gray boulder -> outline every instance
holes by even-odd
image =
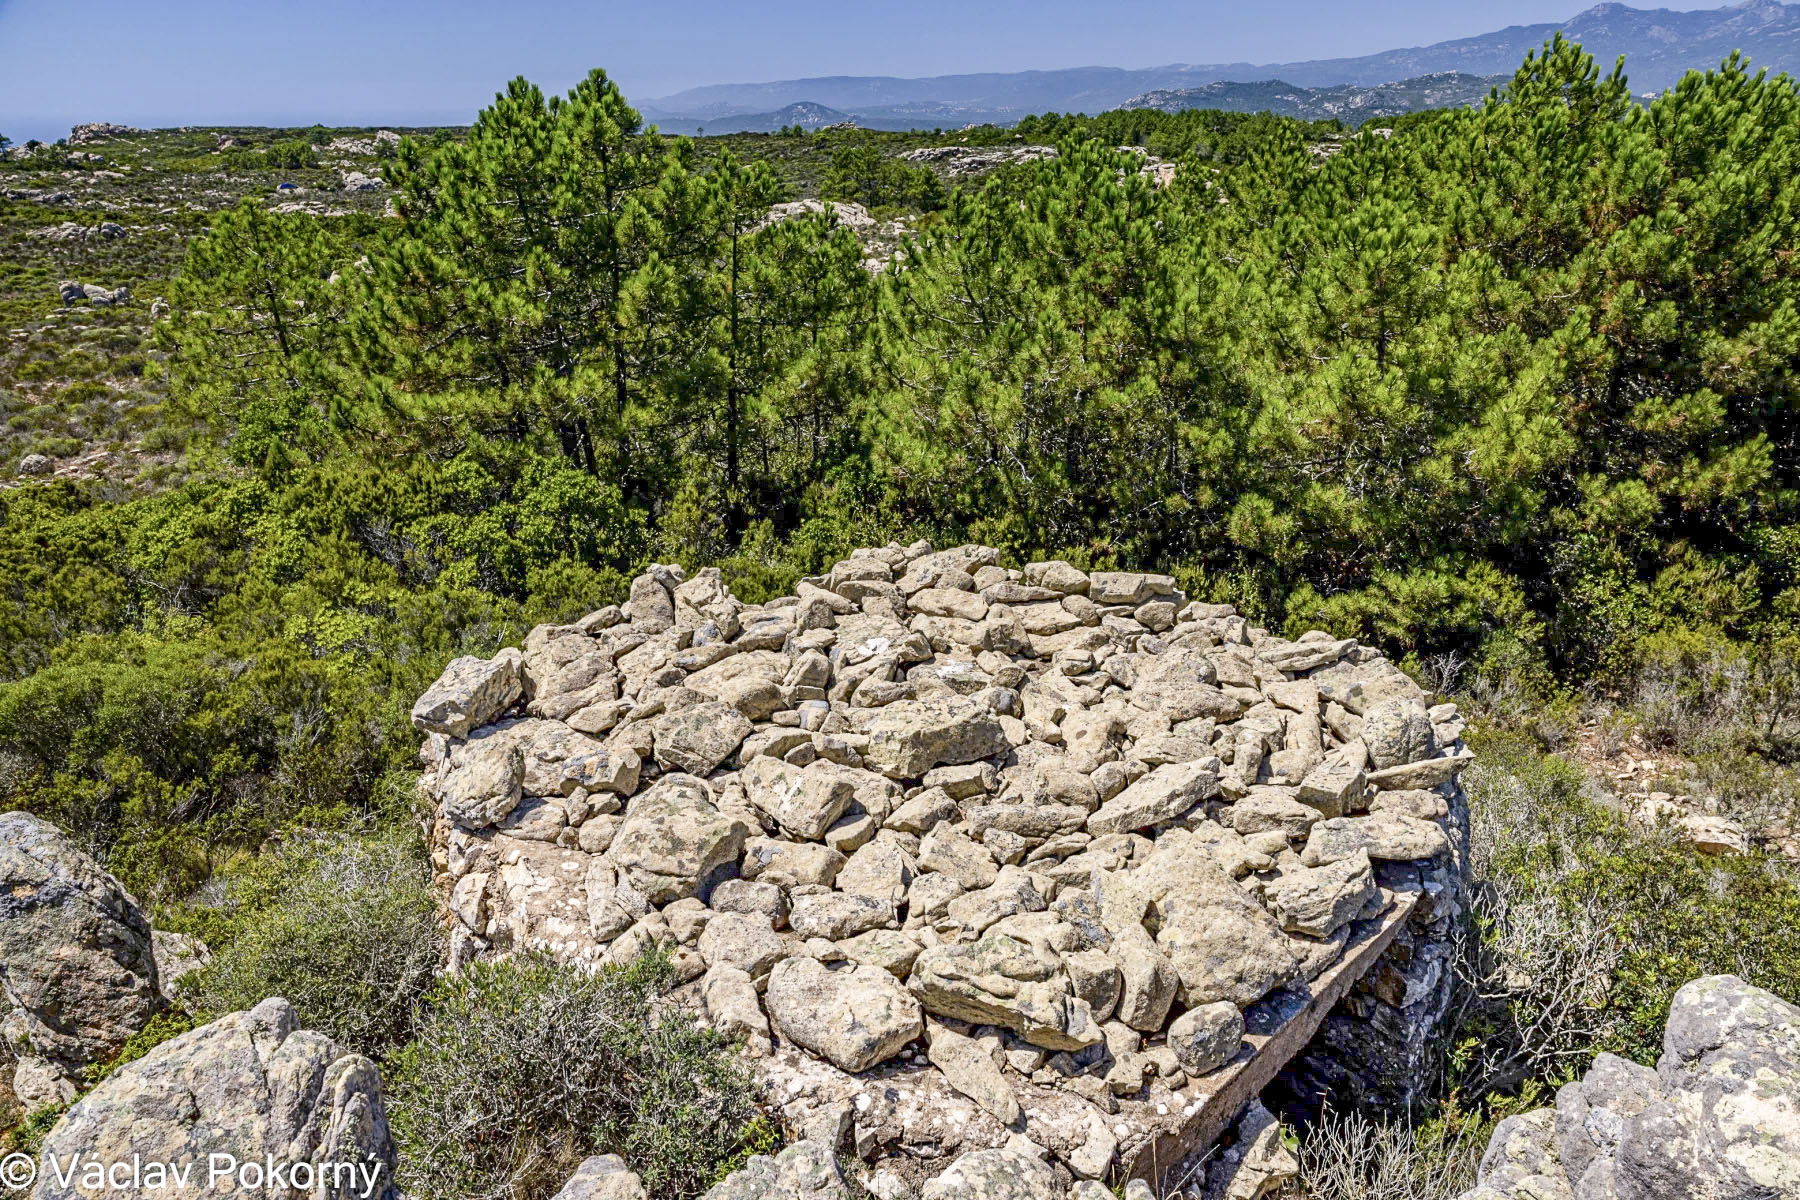
[[[177,1037],[115,1072],[69,1111],[43,1142],[43,1162],[92,1161],[197,1164],[196,1185],[216,1155],[257,1166],[270,1159],[313,1176],[311,1188],[243,1190],[242,1195],[305,1195],[311,1200],[392,1199],[395,1161],[377,1066],[366,1057],[347,1052],[321,1033],[300,1030],[290,1004],[277,997]],[[201,1194],[153,1186],[147,1172],[136,1186],[95,1192],[48,1169],[41,1171],[32,1200],[86,1200],[95,1195],[141,1200],[172,1194]]]
[[[1089,833],[1097,835],[1120,833],[1174,821],[1205,799],[1218,793],[1220,762],[1215,756],[1197,760],[1160,766],[1129,786],[1088,817],[1086,826]]]
[[[1003,1147],[964,1153],[949,1168],[924,1186],[919,1200],[1064,1200],[1065,1191],[1054,1169],[1045,1161],[1039,1148],[1022,1135],[1014,1134]]]
[[[818,1140],[808,1140],[791,1145],[773,1157],[758,1155],[751,1157],[743,1167],[704,1193],[700,1200],[851,1200],[851,1190],[838,1162],[834,1147]]]
[[[620,1156],[610,1154],[587,1158],[552,1200],[648,1200],[648,1195],[639,1177],[628,1169]]]
[[[487,660],[471,657],[457,658],[451,662],[440,677],[413,706],[411,718],[415,728],[458,738],[466,737],[471,730],[487,724],[521,699],[523,688],[520,667],[522,656],[517,649],[508,649]]]
[[[1294,869],[1269,885],[1265,893],[1268,906],[1284,930],[1327,939],[1343,926],[1381,907],[1382,896],[1373,879],[1372,865],[1366,851],[1360,851],[1323,867]]]
[[[1433,729],[1425,706],[1420,701],[1395,699],[1381,702],[1370,707],[1365,715],[1362,737],[1368,747],[1371,764],[1378,769],[1403,765],[1430,758],[1434,749]]]
[[[608,850],[608,857],[634,889],[656,906],[689,897],[705,897],[716,884],[734,873],[749,830],[744,820],[721,812],[713,803],[711,791],[703,781],[687,775],[668,774],[634,800]]]
[[[869,765],[892,779],[919,778],[935,766],[958,765],[1005,754],[1010,747],[1003,729],[993,713],[971,700],[936,699],[920,701],[900,701],[886,706],[868,725],[869,746],[864,756]]]
[[[11,1008],[3,1029],[20,1059],[14,1087],[21,1101],[31,1106],[73,1099],[73,1080],[83,1066],[109,1059],[163,1007],[149,920],[123,886],[49,822],[19,811],[0,815],[0,988]]]
[[[1032,1044],[1053,1050],[1077,1050],[1101,1042],[1103,1035],[1086,1002],[1075,996],[1058,957],[1053,953],[1004,934],[991,933],[968,945],[944,944],[928,948],[916,959],[908,986],[933,1015],[974,1023],[1007,1027]]]
[[[920,1005],[887,970],[862,964],[852,969],[832,969],[811,958],[797,957],[784,960],[771,971],[765,999],[770,1019],[782,1036],[849,1072],[863,1071],[895,1055],[908,1043],[924,1033]]]
[[[1480,1167],[1479,1186],[1461,1200],[1769,1200],[1800,1195],[1800,1008],[1731,975],[1697,978],[1676,992],[1665,1031],[1663,1052],[1656,1071],[1601,1054],[1584,1078],[1559,1090],[1556,1105],[1511,1117],[1496,1128]]]
[[[1198,1077],[1229,1063],[1238,1054],[1246,1028],[1243,1014],[1237,1006],[1226,1000],[1189,1009],[1171,1023],[1167,1033],[1167,1043],[1188,1075]]]
[[[706,700],[659,717],[653,725],[656,761],[667,770],[687,772],[702,776],[710,774],[734,753],[754,728],[752,722],[732,706],[721,701]]]

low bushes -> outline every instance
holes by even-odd
[[[1416,1127],[1400,1122],[1381,1124],[1357,1114],[1342,1115],[1328,1108],[1297,1146],[1300,1178],[1281,1195],[1288,1200],[1452,1200],[1474,1185],[1476,1168],[1486,1143],[1487,1131],[1480,1122],[1461,1119],[1453,1112]]]
[[[1765,854],[1708,859],[1663,830],[1634,831],[1573,764],[1545,754],[1523,735],[1502,733],[1475,739],[1480,759],[1468,774],[1479,945],[1471,958],[1465,1014],[1453,1076],[1470,1098],[1515,1090],[1533,1080],[1552,1085],[1604,1050],[1654,1064],[1670,999],[1680,985],[1700,975],[1729,972],[1791,999],[1800,998],[1800,893],[1787,862]]]
[[[248,1009],[270,996],[283,996],[293,1004],[303,1026],[327,1033],[344,1045],[377,1058],[387,1057],[412,1035],[419,1001],[430,986],[444,946],[425,864],[413,851],[391,841],[298,842],[263,858],[230,885],[228,903],[204,931],[214,941],[215,961],[198,976],[188,997],[194,1008],[216,1014]]]
[[[431,991],[417,1036],[388,1065],[390,1114],[400,1154],[402,1185],[410,1194],[446,1200],[536,1200],[553,1195],[585,1156],[605,1152],[621,1153],[657,1198],[694,1196],[714,1181],[748,1139],[760,1136],[750,1080],[721,1037],[696,1025],[685,1013],[661,1009],[656,1001],[670,981],[666,960],[652,956],[628,967],[589,971],[534,957],[499,963],[480,963],[442,981]]]

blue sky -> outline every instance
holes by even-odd
[[[417,124],[466,122],[514,74],[562,91],[594,65],[605,67],[633,99],[646,100],[695,85],[833,74],[921,75],[1093,65],[1137,67],[1179,62],[1267,62],[1356,55],[1572,16],[1587,0],[1264,0],[1196,3],[1173,0],[905,0],[876,5],[863,0],[780,0],[776,3],[579,0],[161,0],[0,0],[0,131],[16,139],[60,137],[76,121],[103,120],[150,126],[182,124]],[[1683,0],[1679,7],[1717,7],[1716,0]]]

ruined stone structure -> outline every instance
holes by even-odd
[[[1163,1177],[1225,1130],[1272,1081],[1301,1104],[1329,1092],[1361,1103],[1403,1103],[1418,1082],[1447,999],[1449,934],[1461,911],[1466,814],[1457,776],[1468,760],[1455,707],[1436,705],[1376,650],[1314,631],[1292,641],[1253,627],[1227,606],[1189,602],[1166,575],[1081,571],[1062,561],[1003,568],[994,549],[920,545],[862,550],[780,600],[743,605],[715,572],[657,566],[633,583],[628,604],[532,631],[523,648],[453,663],[412,713],[428,737],[421,785],[438,814],[433,841],[459,962],[539,948],[575,963],[621,963],[660,946],[684,982],[680,996],[748,1047],[770,1103],[794,1133],[853,1150],[902,1195],[964,1153],[1038,1148],[1058,1181]],[[1240,1146],[1232,1164],[1274,1161]]]

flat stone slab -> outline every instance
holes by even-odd
[[[922,1040],[910,1053],[859,1074],[848,1074],[785,1043],[753,1066],[768,1101],[799,1136],[846,1137],[858,1155],[918,1184],[938,1174],[958,1153],[1003,1146],[1010,1135],[1018,1131],[1066,1161],[1087,1141],[1095,1104],[1065,1086],[1044,1087],[1007,1072],[1022,1112],[1022,1121],[1010,1128],[953,1088],[927,1060]],[[1144,1179],[1157,1188],[1187,1160],[1210,1147],[1246,1107],[1309,1042],[1326,1016],[1388,948],[1419,902],[1418,893],[1397,892],[1383,916],[1354,925],[1342,957],[1313,981],[1272,995],[1246,1009],[1245,1045],[1229,1064],[1177,1089],[1152,1075],[1142,1095],[1116,1099],[1118,1111],[1104,1118],[1118,1145],[1118,1163],[1125,1179]]]
[[[1168,1176],[1194,1154],[1210,1147],[1280,1072],[1310,1042],[1327,1015],[1388,949],[1421,899],[1416,892],[1395,893],[1393,906],[1380,918],[1355,924],[1341,958],[1308,985],[1275,993],[1246,1009],[1246,1043],[1232,1063],[1190,1083],[1179,1121],[1161,1121],[1141,1139],[1121,1140],[1120,1156],[1127,1179],[1143,1179],[1159,1190]]]

